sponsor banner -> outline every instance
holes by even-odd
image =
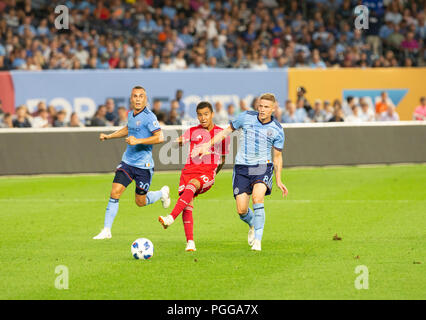
[[[6,113],[8,112],[13,113],[14,111],[15,102],[14,97],[14,91],[12,77],[10,73],[11,72],[0,72],[0,98],[3,111]]]
[[[233,103],[238,111],[240,99],[244,99],[249,106],[254,98],[264,92],[275,93],[281,104],[287,99],[287,70],[267,71],[233,70],[199,70],[172,71],[168,72],[156,70],[110,70],[106,71],[94,70],[83,70],[81,71],[55,71],[29,72],[15,71],[11,72],[15,89],[15,105],[26,104],[30,111],[34,110],[39,101],[43,100],[49,105],[65,109],[68,115],[73,111],[77,111],[81,118],[92,117],[98,105],[103,104],[107,98],[113,98],[116,102],[116,106],[122,105],[128,107],[131,88],[137,85],[143,86],[146,90],[151,106],[154,99],[159,99],[163,101],[163,106],[169,108],[170,101],[174,98],[177,89],[183,89],[183,101],[186,107],[186,111],[191,117],[196,118],[195,105],[203,99],[212,102],[221,101],[226,109],[228,104]]]
[[[289,69],[289,96],[292,100],[296,99],[296,91],[298,86],[304,86],[307,92],[306,96],[312,105],[315,99],[328,100],[340,99],[343,103],[348,96],[353,96],[357,100],[363,96],[372,108],[380,97],[381,92],[386,91],[390,100],[395,106],[401,120],[412,120],[412,115],[414,110],[419,104],[420,97],[426,95],[424,83],[426,78],[426,68],[374,68],[370,69],[348,68],[340,69]]]

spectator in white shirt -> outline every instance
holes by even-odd
[[[324,103],[324,118],[325,122],[328,122],[334,115],[334,110],[335,112],[333,105],[329,104],[331,103],[329,101],[327,105],[325,101]]]
[[[240,110],[239,108],[239,113],[250,110],[250,108],[248,107],[246,102],[245,101],[241,99],[239,103]]]
[[[399,14],[398,8],[398,4],[394,2],[392,2],[390,6],[388,7],[390,7],[385,15],[385,18],[384,18],[386,22],[389,21],[395,24],[396,25],[400,23],[403,17],[402,16],[400,12]]]
[[[235,107],[234,104],[229,104],[227,108],[228,115],[228,119],[229,121],[233,121],[236,117]]]
[[[398,113],[395,111],[395,107],[393,106],[388,106],[388,107],[387,111],[381,113],[378,120],[381,121],[400,121]]]
[[[279,106],[277,103],[273,115],[275,119],[280,123],[282,123],[283,115],[283,111]]]
[[[294,103],[290,101],[290,102],[287,103],[286,107],[286,111],[287,111],[284,115],[282,121],[285,123],[295,123],[299,122],[297,117],[296,114],[296,107]]]
[[[174,59],[173,64],[175,65],[176,69],[185,69],[187,68],[187,64],[185,58],[184,59],[185,52],[184,50],[180,50],[177,54],[177,55]]]
[[[87,50],[85,50],[82,44],[83,43],[79,43],[77,47],[77,50],[75,54],[76,58],[80,61],[81,65],[85,66],[87,63],[89,58],[89,54]]]
[[[346,103],[344,102],[342,106],[342,111],[343,111],[345,116],[348,116],[352,114],[353,112],[352,113],[353,106],[356,106],[355,100],[353,96],[348,96],[346,99]]]
[[[367,102],[363,101],[360,102],[361,106],[361,111],[360,109],[359,115],[362,121],[365,122],[375,121],[375,115],[374,111],[370,107]]]
[[[68,127],[83,127],[85,126],[81,123],[79,118],[76,112],[74,112],[71,114],[70,121],[68,124]],[[126,115],[127,117],[127,113],[126,111]],[[127,125],[127,122],[126,123]]]
[[[359,115],[359,110],[357,106],[355,105],[353,105],[351,111],[352,109],[352,114],[349,114],[345,119],[346,122],[362,122],[362,120],[360,116]]]
[[[118,109],[118,118],[115,120],[114,125],[117,126],[123,126],[127,125],[128,115],[128,111],[124,106],[120,106]]]
[[[33,118],[33,120],[32,124],[34,128],[45,128],[49,127],[49,123],[48,119],[49,113],[48,115],[47,109],[44,109],[40,110],[37,117]]]
[[[325,116],[326,116],[321,104],[323,102],[319,99],[316,99],[313,107],[314,108],[309,111],[308,115],[312,122],[325,122]]]
[[[262,56],[257,54],[256,54],[254,58],[250,63],[250,69],[259,70],[267,70],[268,68],[268,67],[264,61]]]
[[[302,123],[306,122],[310,122],[306,109],[304,107],[304,101],[303,99],[299,99],[296,106],[295,115],[297,120],[296,122]]]
[[[229,120],[227,112],[224,109],[221,102],[219,101],[215,103],[215,110],[213,120],[215,124],[219,125],[228,124],[228,120]]]
[[[172,61],[170,56],[168,55],[166,56],[165,56],[162,63],[161,62],[159,68],[162,70],[172,71],[177,69],[175,64]]]

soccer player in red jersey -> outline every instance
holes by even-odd
[[[197,145],[208,142],[218,133],[224,129],[213,124],[213,109],[210,103],[203,101],[198,104],[196,109],[198,118],[200,125],[190,128],[181,136],[174,141],[181,146],[190,141],[190,152],[186,163],[181,173],[179,188],[179,198],[175,206],[170,214],[166,216],[160,216],[159,220],[165,229],[173,223],[181,212],[187,241],[186,251],[195,251],[196,249],[193,237],[193,218],[192,214],[193,206],[193,199],[200,194],[207,192],[213,186],[215,176],[220,170],[224,164],[225,156],[228,152],[229,141],[229,137],[216,145],[212,146],[208,155],[201,158],[199,156],[191,157],[191,152]]]

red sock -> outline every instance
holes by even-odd
[[[193,240],[193,216],[192,212],[193,208],[191,205],[188,205],[188,206],[184,208],[182,215],[183,222],[186,239],[187,241],[192,240]]]
[[[195,193],[197,189],[196,186],[191,183],[189,183],[185,188],[183,193],[182,194],[179,198],[174,208],[171,213],[171,214],[175,220],[187,205],[188,206],[194,197]]]

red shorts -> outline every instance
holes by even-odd
[[[182,171],[180,179],[178,192],[180,197],[183,192],[187,184],[193,179],[199,180],[201,188],[196,192],[195,196],[206,192],[211,188],[214,183],[215,172],[199,173],[190,172],[186,172]]]

